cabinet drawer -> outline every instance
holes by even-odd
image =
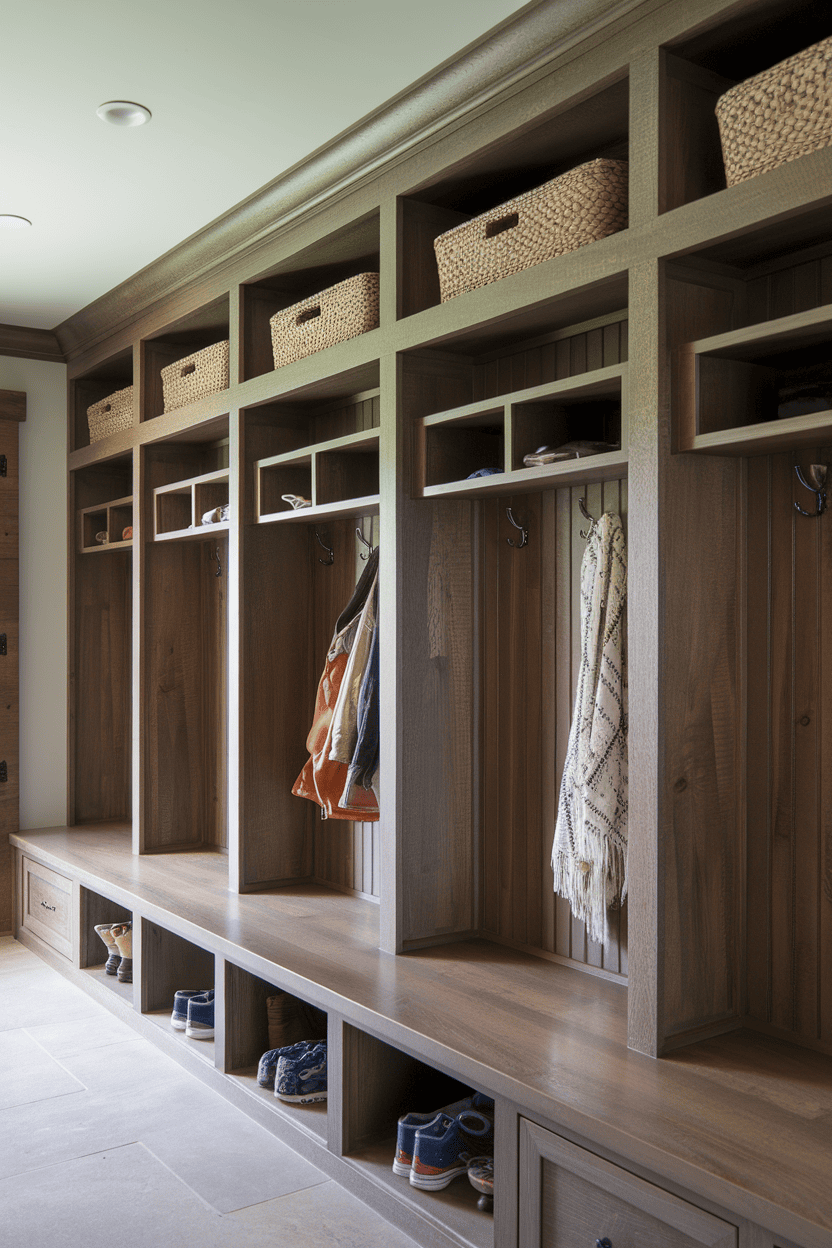
[[[599,1241],[608,1240],[612,1248],[737,1248],[736,1227],[532,1123],[521,1119],[520,1178],[520,1248],[594,1248]]]
[[[68,958],[72,958],[72,882],[51,869],[23,856],[21,867],[21,925],[56,951]]]

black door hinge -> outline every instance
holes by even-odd
[[[0,783],[4,783],[8,781],[8,774],[7,763],[4,759],[0,763]]]
[[[0,455],[0,476],[5,477],[7,476],[7,459],[6,455]]]
[[[7,634],[3,632],[0,636],[0,656],[7,656]]]

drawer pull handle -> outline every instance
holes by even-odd
[[[596,1248],[612,1248],[611,1240],[607,1237],[605,1237],[600,1239],[596,1240]]]
[[[39,904],[44,908],[51,911],[55,911],[57,906],[52,905],[48,905],[43,901]]]

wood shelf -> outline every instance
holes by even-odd
[[[84,508],[78,512],[79,528],[79,551],[84,554],[116,549],[128,549],[132,547],[132,539],[113,538],[113,533],[121,533],[124,528],[133,524],[133,500],[131,495],[98,505]],[[95,531],[107,532],[109,540],[105,543],[95,543],[94,537]],[[101,522],[101,530],[97,529],[97,524]]]
[[[229,474],[227,470],[219,470],[156,487],[153,493],[154,541],[189,540],[200,540],[217,532],[228,531],[229,521],[203,523],[201,517],[209,511],[228,504],[229,494]]]
[[[378,483],[379,429],[370,429],[255,461],[256,483],[255,506],[257,523],[269,523],[288,520],[300,522],[316,519],[333,519],[347,515],[376,515],[379,508]],[[283,492],[311,498],[311,507],[294,509],[289,502],[279,506]],[[358,489],[357,495],[342,496],[348,489]],[[375,492],[365,487],[375,484]]]
[[[778,419],[778,387],[790,381],[819,379],[827,372],[832,394],[832,367],[826,367],[832,335],[832,305],[826,305],[684,344],[676,355],[676,388],[679,409],[677,433],[678,450],[741,455],[768,454],[797,447],[822,445],[832,434],[832,411],[828,410]]]

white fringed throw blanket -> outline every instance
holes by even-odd
[[[607,908],[622,903],[627,891],[627,820],[628,798],[626,637],[626,549],[621,519],[607,512],[592,525],[581,567],[581,656],[575,705],[560,793],[552,857],[555,892],[567,899],[574,915],[585,923],[589,940],[604,942]]]

